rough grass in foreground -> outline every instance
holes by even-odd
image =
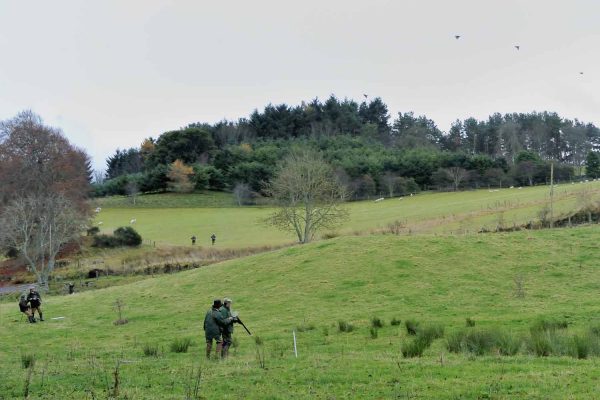
[[[170,275],[159,275],[128,285],[65,296],[46,296],[43,303],[46,322],[37,324],[19,323],[21,316],[15,303],[0,304],[0,393],[5,399],[22,398],[26,371],[22,368],[21,355],[39,348],[29,387],[29,397],[65,399],[107,398],[113,388],[115,367],[119,361],[119,397],[142,399],[183,399],[194,380],[190,371],[202,370],[201,395],[206,398],[255,399],[355,398],[366,399],[399,398],[447,399],[464,398],[520,398],[535,399],[594,398],[600,389],[597,377],[598,357],[593,340],[598,339],[598,291],[600,287],[600,266],[597,262],[598,227],[453,237],[383,235],[332,239],[324,243],[289,248]],[[506,332],[515,338],[529,338],[531,327],[538,319],[568,321],[567,329],[556,329],[557,342],[550,342],[550,356],[537,357],[526,342],[514,355],[501,355],[494,349],[479,356],[471,352],[449,352],[444,343],[457,331],[487,329]],[[202,320],[214,297],[229,297],[253,336],[236,326],[234,336],[239,343],[226,362],[205,361]],[[419,356],[403,358],[402,346],[419,335],[409,336],[404,328],[387,324],[377,330],[377,340],[369,337],[373,315],[384,321],[415,319],[424,327],[435,323],[444,327],[444,337],[434,340]],[[114,301],[121,297],[127,304],[127,325],[115,326]],[[519,271],[527,280],[527,296],[515,298],[512,279]],[[192,338],[188,353],[172,353],[169,345],[178,338]],[[298,358],[294,357],[292,331],[304,320],[317,328],[296,333]],[[158,357],[144,356],[143,345],[156,345]],[[338,332],[338,320],[356,327],[352,332]],[[476,327],[465,328],[465,315],[477,321]],[[262,338],[258,358],[254,335]],[[510,354],[515,346],[497,341]]]

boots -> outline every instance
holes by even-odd
[[[206,358],[209,359],[210,359],[211,352],[212,348],[212,341],[206,343]]]
[[[28,316],[28,319],[30,323],[36,323],[35,317],[33,316]]]
[[[230,346],[229,343],[225,343],[222,348],[222,350],[221,355],[222,359],[226,359],[228,355],[228,350]]]
[[[44,321],[42,313],[39,313],[39,319],[40,321]]]

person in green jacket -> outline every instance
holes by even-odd
[[[223,301],[223,305],[220,309],[220,311],[224,324],[222,331],[222,336],[223,342],[221,354],[222,359],[228,357],[228,351],[232,344],[232,336],[234,329],[234,322],[236,322],[236,317],[232,316],[231,307],[232,300],[226,297]]]
[[[222,308],[222,303],[220,299],[214,300],[212,308],[206,313],[204,321],[204,327],[206,342],[206,357],[209,358],[212,350],[213,340],[216,342],[216,355],[217,357],[221,356],[222,350],[222,338],[221,340],[222,331],[227,322],[223,318],[219,308]]]

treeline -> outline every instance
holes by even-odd
[[[503,187],[511,185],[532,185],[549,182],[550,162],[554,162],[554,174],[557,181],[571,180],[581,176],[588,161],[600,147],[600,130],[592,124],[562,118],[555,113],[534,113],[494,114],[482,122],[473,118],[455,121],[447,132],[440,130],[432,119],[411,113],[399,113],[391,122],[387,106],[380,98],[361,103],[332,96],[323,103],[317,99],[297,106],[269,105],[260,113],[257,109],[247,118],[213,124],[193,123],[184,128],[164,133],[156,139],[148,138],[137,148],[118,150],[108,158],[105,179],[97,179],[96,196],[161,191],[232,190],[242,202],[252,201],[253,196],[265,196],[265,185],[275,174],[278,162],[295,146],[307,146],[320,150],[351,190],[355,199],[384,195],[389,196],[402,195],[424,189],[453,190],[483,187]],[[591,164],[586,174],[594,179],[599,174]]]

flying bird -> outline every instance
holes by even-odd
[[[456,36],[454,36],[456,40],[457,38],[457,40],[462,36],[460,35],[455,35]]]
[[[520,46],[518,45],[513,46],[518,50],[520,50]]]
[[[579,72],[580,76],[581,75],[585,74],[583,72]]]
[[[366,98],[364,99],[368,98],[368,95],[367,94],[363,94],[363,96]]]

